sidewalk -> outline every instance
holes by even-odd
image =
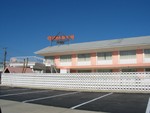
[[[79,110],[75,110],[64,108],[54,107],[50,106],[46,106],[34,104],[25,103],[13,101],[4,100],[0,99],[0,105],[2,113],[105,113],[103,112],[97,112],[89,111]]]

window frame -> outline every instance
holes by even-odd
[[[55,56],[46,56],[44,57],[46,62],[49,61],[50,61],[51,64],[54,64],[55,62]]]
[[[127,50],[125,51],[119,51],[120,60],[125,60],[132,59],[136,59],[136,50]],[[132,54],[132,52],[133,52],[133,53]],[[124,55],[124,56],[123,57],[123,55]]]
[[[144,58],[150,58],[150,49],[144,49]],[[146,51],[148,51],[149,52],[147,56]]]
[[[71,62],[72,60],[72,55],[62,55],[61,54],[60,59],[61,64],[63,61],[63,63],[66,62]],[[63,58],[64,56],[64,60]],[[65,59],[65,57],[66,57],[66,58]]]
[[[97,52],[97,60],[99,61],[103,61],[112,60],[112,52]]]
[[[87,54],[78,54],[77,57],[78,58],[78,62],[86,62],[91,61],[91,54],[89,53],[85,53]]]

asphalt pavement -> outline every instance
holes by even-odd
[[[149,110],[149,100],[150,94],[133,94],[129,93],[101,92],[86,92],[70,91],[52,90],[36,89],[26,88],[22,88],[10,87],[0,86],[0,104],[2,111],[2,113],[21,113],[31,113],[29,112],[35,113],[33,112],[40,113],[49,113],[47,112],[54,113],[70,113],[68,112],[77,113],[75,112],[81,113],[79,112],[86,113],[95,113],[97,112],[102,113],[100,112],[107,113],[145,113],[148,108]]]

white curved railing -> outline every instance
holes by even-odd
[[[60,66],[71,66],[72,64],[72,62],[60,62]]]
[[[78,61],[77,64],[78,66],[91,65],[91,61]]]
[[[96,91],[115,92],[125,92],[144,93],[150,93],[150,72],[116,72],[112,73],[108,72],[110,73],[72,73],[62,74],[58,73],[50,74],[26,74],[28,73],[22,74],[7,74],[3,73],[2,76],[2,85],[9,86],[29,87],[43,88],[54,89],[77,90]]]
[[[120,59],[119,62],[121,64],[136,64],[137,63],[137,59]]]
[[[144,58],[144,63],[150,63],[150,58]]]
[[[113,61],[111,60],[98,60],[97,63],[97,65],[112,65],[113,63]]]

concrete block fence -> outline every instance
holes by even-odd
[[[50,73],[43,74],[31,73],[33,74],[21,73],[8,73],[3,73],[2,76],[1,84],[5,86],[20,87],[42,88],[47,89],[66,90],[83,91],[87,91],[106,92],[121,92],[143,93],[150,93],[150,72],[114,72],[109,73],[70,73],[64,74],[56,73],[48,74]]]

